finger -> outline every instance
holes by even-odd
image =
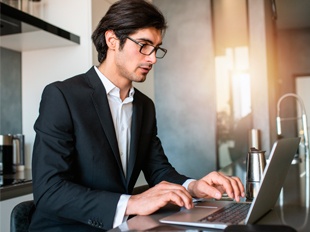
[[[218,188],[224,189],[227,194],[230,198],[234,198],[234,194],[233,187],[231,185],[231,181],[230,183],[229,177],[219,172],[212,172],[210,176],[211,180],[211,181],[210,185],[216,186]]]
[[[237,181],[238,187],[241,193],[240,197],[241,195],[241,197],[245,197],[245,191],[244,186],[241,181],[239,177],[235,177],[235,176],[231,178],[235,179]]]
[[[181,207],[185,207],[189,209],[193,207],[192,198],[184,188],[179,188],[171,189],[162,189],[162,186],[157,186],[150,189],[140,194],[134,195],[131,196],[128,202],[126,210],[126,215],[136,214],[137,215],[146,215],[150,214],[163,207],[169,203],[172,203]],[[171,188],[171,186],[168,187]]]
[[[175,191],[170,191],[166,193],[165,192],[165,197],[166,195],[168,201],[181,207],[185,207],[185,208],[189,209],[193,207],[193,202],[191,196],[187,196],[189,195],[185,193],[185,192],[177,190],[173,190]]]
[[[192,197],[188,191],[182,186],[178,184],[170,183],[171,182],[162,181],[153,188],[152,189],[155,193],[159,193],[165,197],[166,201],[171,201],[178,205],[179,206],[189,208],[193,208]]]
[[[172,183],[164,181],[162,182],[157,185],[155,185],[166,191],[172,191],[172,190],[176,191],[180,191],[188,197],[186,198],[192,199],[192,197],[188,191],[187,191],[185,187],[178,184],[177,184]]]
[[[224,181],[223,180],[223,185],[226,190],[227,195],[231,198],[237,200],[235,201],[240,201],[240,196],[243,196],[244,194],[244,188],[239,178],[237,177],[230,177],[225,175],[221,173],[218,174],[223,177]]]
[[[238,177],[230,177],[231,184],[233,188],[234,194],[233,192],[236,201],[240,201],[240,197],[244,197],[245,196],[244,189],[243,185],[241,181]]]
[[[225,190],[225,191],[230,198],[234,199],[239,200],[239,197],[238,197],[240,194],[238,184],[236,183],[237,181],[230,177],[225,175],[222,173],[218,172],[214,172],[211,177],[212,185],[215,185],[218,189],[221,185]]]
[[[211,184],[202,180],[197,183],[198,193],[198,197],[202,197],[204,198],[211,197],[216,199],[220,199],[222,196],[223,190],[225,190],[220,188],[223,186],[217,186],[215,187]]]

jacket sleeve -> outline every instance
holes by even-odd
[[[36,135],[33,152],[32,168],[33,172],[33,188],[34,198],[37,210],[42,214],[50,218],[72,222],[77,221],[106,229],[112,228],[116,207],[121,194],[97,190],[81,185],[76,180],[77,160],[77,152],[75,148],[75,144],[74,125],[71,113],[66,99],[57,84],[48,85],[43,92],[40,105],[39,116],[34,126]]]

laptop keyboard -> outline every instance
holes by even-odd
[[[236,203],[232,203],[228,205],[200,220],[202,222],[220,222],[224,223],[237,224],[244,220],[246,217],[248,212],[251,205],[251,204]]]

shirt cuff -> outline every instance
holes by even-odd
[[[188,189],[188,185],[192,182],[197,180],[194,179],[189,179],[185,181],[182,186],[186,188],[187,191]]]
[[[128,216],[125,216],[125,212],[127,207],[128,201],[131,196],[132,195],[128,195],[122,194],[117,205],[117,207],[115,215],[113,224],[113,228],[117,227],[128,219]]]

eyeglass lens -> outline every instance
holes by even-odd
[[[161,49],[162,48],[157,48],[151,45],[145,44],[141,47],[141,48],[140,52],[145,55],[150,55],[155,49],[156,57],[158,58],[160,58],[164,57],[164,56],[166,52]]]

